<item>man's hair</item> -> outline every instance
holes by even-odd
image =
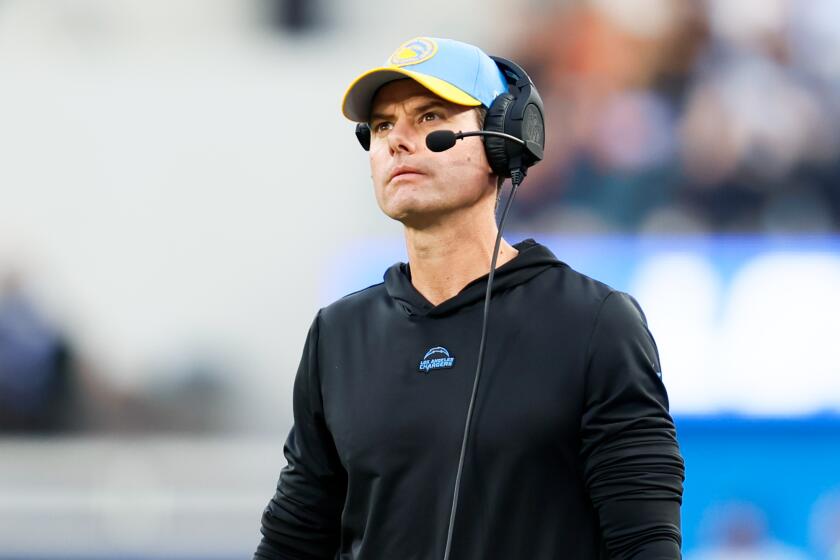
[[[487,111],[483,106],[478,106],[474,108],[474,110],[477,119],[478,129],[481,130],[483,129]],[[504,182],[505,178],[502,176],[497,176],[497,184],[496,207],[497,209],[499,201],[501,192],[501,188]]]

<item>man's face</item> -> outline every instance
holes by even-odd
[[[457,131],[475,130],[478,126],[474,108],[455,104],[442,99],[410,78],[388,83],[378,91],[372,102],[370,126],[371,130],[370,165],[377,202],[386,215],[407,225],[418,227],[435,223],[447,215],[462,209],[471,207],[488,196],[495,200],[496,186],[480,137],[471,137],[459,140],[453,148],[439,153],[432,152],[426,147],[425,138],[432,131],[442,129]]]

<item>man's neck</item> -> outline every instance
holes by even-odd
[[[459,220],[448,220],[423,229],[405,228],[405,237],[411,273],[411,283],[429,302],[435,306],[455,296],[467,284],[489,272],[495,240],[498,230],[492,214],[484,213],[479,219],[466,216]],[[497,269],[517,255],[518,251],[502,239],[496,265]]]

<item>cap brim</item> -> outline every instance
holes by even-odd
[[[407,77],[413,79],[437,95],[446,100],[456,104],[468,106],[478,106],[482,103],[453,85],[441,79],[425,74],[414,72],[397,67],[379,67],[362,74],[351,83],[344,95],[342,103],[342,112],[345,117],[355,122],[368,122],[370,113],[370,107],[374,96],[379,88],[389,82]]]

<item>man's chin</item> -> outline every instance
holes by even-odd
[[[388,216],[394,220],[400,222],[406,227],[414,229],[425,229],[437,225],[443,220],[448,212],[438,209],[431,209],[425,208],[423,209],[402,209],[399,211],[388,213]]]

